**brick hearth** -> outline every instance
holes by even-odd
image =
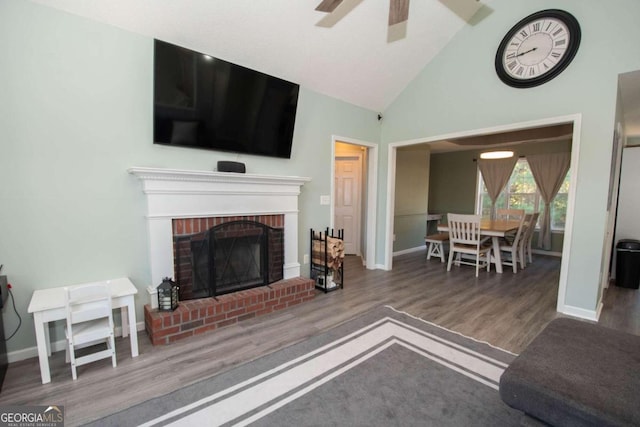
[[[215,298],[205,298],[180,302],[179,306],[174,312],[163,312],[151,308],[148,304],[144,306],[145,318],[145,328],[151,339],[153,345],[159,345],[168,344],[184,338],[215,330],[219,328],[285,308],[313,299],[315,295],[315,286],[312,280],[300,277],[274,282],[268,286],[255,288],[219,296]]]

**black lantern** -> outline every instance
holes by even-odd
[[[169,278],[165,277],[162,283],[157,287],[158,305],[158,311],[172,311],[176,309],[178,305],[178,296],[179,286]]]

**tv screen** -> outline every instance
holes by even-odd
[[[217,150],[285,158],[290,158],[299,89],[299,85],[227,62],[213,57],[155,39],[154,58],[154,143],[159,144]]]

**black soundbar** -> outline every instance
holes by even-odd
[[[246,172],[245,164],[243,163],[231,161],[217,161],[217,171],[221,172],[225,172],[244,173]]]

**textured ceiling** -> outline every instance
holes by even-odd
[[[314,10],[321,0],[34,0],[39,3],[134,32],[173,43],[300,84],[312,90],[376,111],[383,111],[424,67],[482,7],[484,15],[491,11],[487,5],[493,0],[411,0],[405,38],[387,43],[388,0],[345,0],[331,16]],[[343,16],[331,29],[326,27],[328,22]]]

